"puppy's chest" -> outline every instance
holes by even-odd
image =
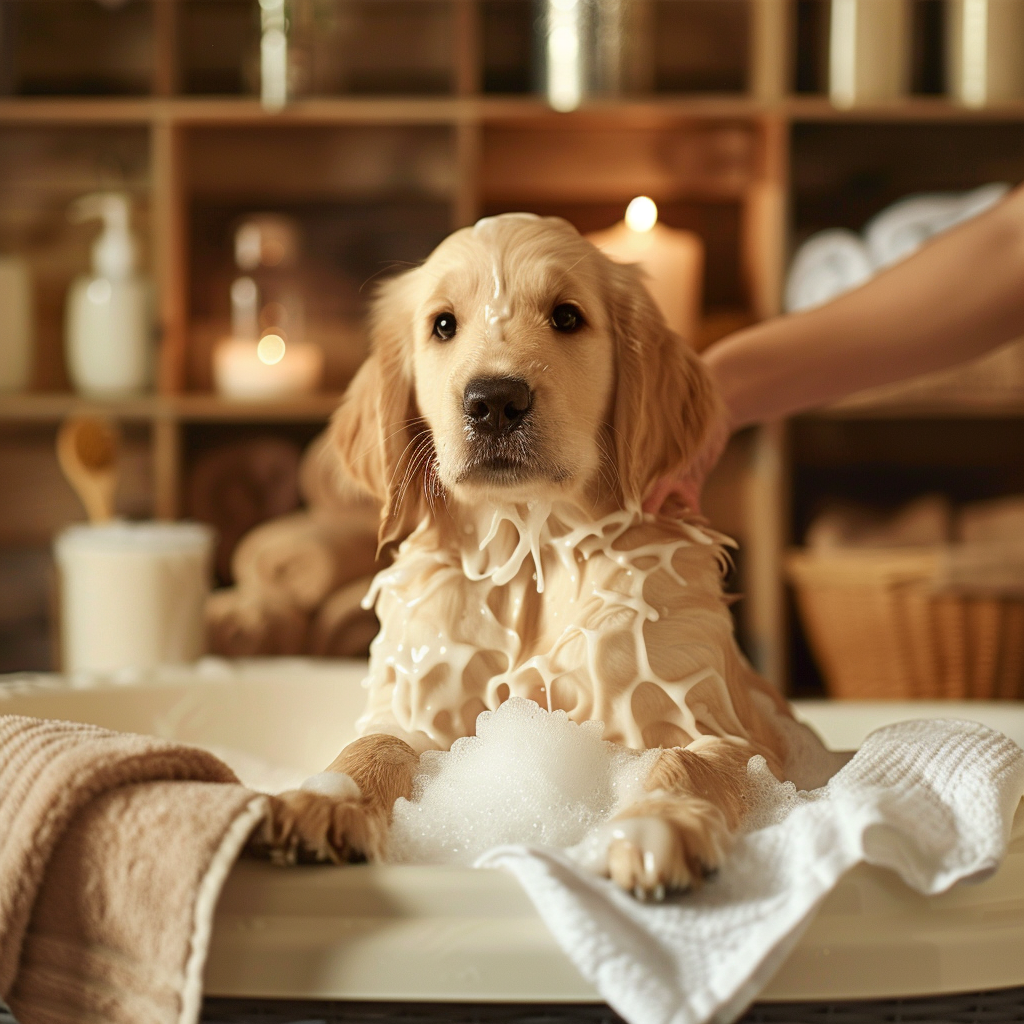
[[[458,559],[439,551],[433,559],[424,552],[408,552],[409,572],[395,572],[392,585],[382,586],[377,608],[393,654],[398,645],[408,652],[443,646],[449,658],[456,652],[491,651],[500,655],[506,671],[557,653],[560,670],[572,670],[572,651],[578,660],[587,658],[583,648],[605,637],[627,633],[643,648],[651,629],[660,638],[677,634],[682,640],[705,613],[723,614],[716,547],[648,539],[641,535],[625,545],[588,551],[548,545],[523,561],[511,579],[499,581],[492,575],[469,574]]]

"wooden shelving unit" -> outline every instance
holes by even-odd
[[[971,111],[933,94],[840,111],[819,95],[794,95],[796,0],[646,0],[652,5],[690,4],[677,15],[723,18],[745,55],[741,67],[706,73],[708,82],[739,74],[747,85],[732,91],[656,92],[590,100],[571,114],[554,113],[537,95],[485,92],[488,81],[524,80],[512,56],[495,57],[495,39],[508,50],[515,26],[529,0],[429,0],[449,50],[440,88],[399,95],[341,93],[299,98],[271,114],[251,95],[198,95],[202,82],[226,70],[194,67],[193,34],[206,16],[231,17],[239,32],[251,32],[256,4],[230,0],[134,0],[117,16],[148,27],[149,51],[132,59],[149,68],[149,93],[122,95],[10,95],[0,98],[0,246],[12,243],[10,208],[20,190],[38,199],[39,264],[45,264],[36,387],[30,394],[0,396],[0,459],[31,442],[41,453],[60,419],[82,408],[97,408],[130,425],[149,464],[150,512],[167,518],[179,514],[191,428],[205,424],[278,427],[327,421],[345,381],[336,375],[329,394],[274,404],[228,402],[209,392],[208,344],[222,312],[212,280],[226,225],[238,210],[283,207],[310,219],[402,202],[420,219],[403,259],[419,259],[444,233],[486,214],[519,207],[567,216],[586,231],[612,222],[632,195],[647,192],[659,202],[666,220],[707,234],[710,269],[702,347],[736,327],[778,313],[784,271],[794,239],[815,225],[801,222],[801,134],[804,129],[842,132],[851,126],[930,126],[954,132],[963,127],[1024,125],[1024,102]],[[88,188],[112,183],[82,172],[99,132],[119,154],[120,184],[133,192],[159,298],[160,352],[157,394],[107,403],[90,402],[69,393],[60,355],[60,302],[70,275],[85,269],[86,234],[59,242],[62,204]],[[781,563],[792,534],[792,448],[788,428],[777,424],[740,437],[715,486],[722,520],[740,535],[744,641],[762,671],[784,686],[790,642]],[[853,406],[824,414],[842,420],[947,417],[1024,418],[1024,397],[979,404],[905,407]],[[78,0],[51,0],[50,7],[65,3],[96,32],[107,31]],[[50,179],[27,180],[34,166],[17,155],[43,153]],[[355,150],[370,152],[371,172],[345,156]],[[0,517],[0,546],[21,543]],[[664,80],[691,80],[677,67]],[[399,18],[403,3],[387,0]],[[15,185],[5,207],[4,185]]]

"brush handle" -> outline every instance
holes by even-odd
[[[82,418],[65,422],[58,435],[57,444],[58,460],[66,478],[82,502],[90,522],[96,524],[110,521],[114,516],[114,499],[117,483],[117,436],[115,428],[104,420]],[[110,450],[103,465],[91,465],[82,456],[82,452],[95,449],[96,445],[82,442],[94,441],[98,431]]]

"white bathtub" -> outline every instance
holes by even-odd
[[[208,995],[231,997],[552,1003],[601,1001],[554,943],[515,880],[501,872],[439,867],[367,866],[282,869],[243,860],[233,871],[219,903],[206,977]],[[314,663],[286,660],[232,664],[210,660],[191,670],[164,670],[148,678],[73,687],[57,677],[0,677],[0,713],[62,718],[177,739],[210,748],[230,762],[244,780],[287,783],[322,769],[353,734],[352,724],[363,703],[361,662]],[[1007,988],[1024,984],[1024,817],[1021,813],[1007,862],[992,879],[929,899],[913,893],[889,873],[865,867],[854,870],[829,897],[789,958],[763,994],[762,1001],[869,999]],[[852,704],[804,702],[798,709],[834,747],[854,747],[873,727],[911,717],[961,717],[995,725],[1024,746],[1024,706],[988,703]]]

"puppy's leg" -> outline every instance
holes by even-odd
[[[268,817],[249,841],[249,852],[282,863],[326,861],[337,863],[368,859],[380,859],[384,854],[393,805],[398,796],[410,797],[419,755],[401,739],[387,735],[369,735],[346,746],[326,771],[307,780],[303,787],[270,798],[271,808]]]
[[[744,813],[747,782],[746,765],[754,752],[749,746],[718,739],[704,740],[698,749],[674,748],[664,749],[644,785],[649,795],[624,810],[610,824],[605,873],[623,888],[641,898],[662,899],[667,892],[695,887],[721,864]]]

